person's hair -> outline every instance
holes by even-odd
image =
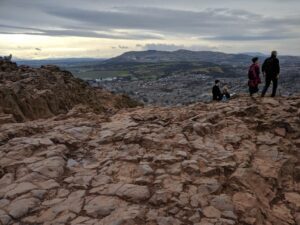
[[[277,56],[277,50],[276,52],[275,50],[271,52],[271,56]]]
[[[215,84],[216,84],[220,83],[220,80],[215,80]]]
[[[255,63],[257,62],[259,58],[258,57],[254,57],[253,59],[252,57],[252,62]]]

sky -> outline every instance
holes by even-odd
[[[159,0],[24,0],[0,0],[0,55],[13,54],[14,58],[31,59],[81,57],[107,58],[116,56],[128,51],[155,50],[171,51],[181,49],[185,49],[199,51],[204,50],[228,52],[228,53],[257,52],[268,53],[273,50],[277,50],[281,55],[300,55],[300,0]]]

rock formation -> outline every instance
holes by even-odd
[[[11,62],[12,58],[12,54],[11,54],[7,56],[2,56],[4,57],[0,56],[0,60],[3,61]]]
[[[287,225],[300,225],[300,97],[253,99],[246,97],[240,97],[229,102],[208,104],[200,103],[184,107],[148,107],[122,110],[113,115],[97,114],[83,106],[77,106],[66,113],[49,118],[17,123],[11,122],[0,125],[0,224],[20,224],[123,225]],[[54,68],[43,68],[48,77],[53,77]],[[69,80],[69,75],[64,72],[57,72],[64,74]]]
[[[79,104],[87,105],[95,111],[98,112],[113,111],[120,108],[137,106],[137,102],[134,101],[125,96],[114,95],[104,90],[91,88],[82,80],[74,78],[70,72],[62,71],[57,66],[43,66],[38,69],[22,66],[18,67],[15,63],[5,60],[0,60],[0,125],[1,123],[1,118],[8,118],[14,121],[20,122],[28,120],[43,118],[48,118],[55,115],[66,113],[75,106]]]

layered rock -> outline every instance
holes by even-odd
[[[70,72],[64,71],[55,66],[46,66],[36,69],[25,66],[19,66],[9,61],[0,60],[0,124],[7,122],[21,122],[29,120],[44,118],[48,118],[55,115],[66,113],[79,104],[90,107],[95,112],[111,112],[124,107],[133,107],[139,104],[125,96],[111,94],[107,91],[90,87],[82,80],[74,78]]]
[[[160,108],[150,107],[124,110],[107,118],[100,114],[87,113],[76,107],[66,115],[22,123],[8,123],[0,126],[0,224],[93,224],[110,225],[114,224],[147,225],[273,225],[300,225],[300,119],[300,97],[289,98],[261,99],[254,100],[246,97],[242,97],[225,103],[197,104],[185,107]]]

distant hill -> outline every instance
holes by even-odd
[[[249,56],[258,57],[266,57],[269,55],[259,52],[244,52],[240,54],[242,54],[251,55]]]
[[[130,63],[134,62],[143,63],[148,63],[171,62],[203,62],[214,63],[219,65],[223,65],[242,66],[249,65],[253,56],[259,56],[261,62],[269,56],[262,53],[257,52],[253,52],[234,54],[230,54],[221,52],[207,51],[193,51],[187,50],[167,51],[163,51],[150,50],[146,51],[135,51],[127,52],[121,55],[107,60],[103,62],[104,64],[119,63]],[[300,64],[300,56],[293,56],[279,55],[279,59],[280,59],[282,63],[295,64]]]
[[[250,61],[252,56],[244,54],[228,54],[220,52],[206,51],[199,51],[179,50],[171,52],[166,51],[147,50],[149,51],[139,51],[127,52],[117,57],[105,61],[105,63],[114,63],[139,62],[146,63],[153,62],[151,63],[164,62],[185,61],[189,62],[196,61],[207,62],[219,64],[228,64],[239,65],[247,63]]]

